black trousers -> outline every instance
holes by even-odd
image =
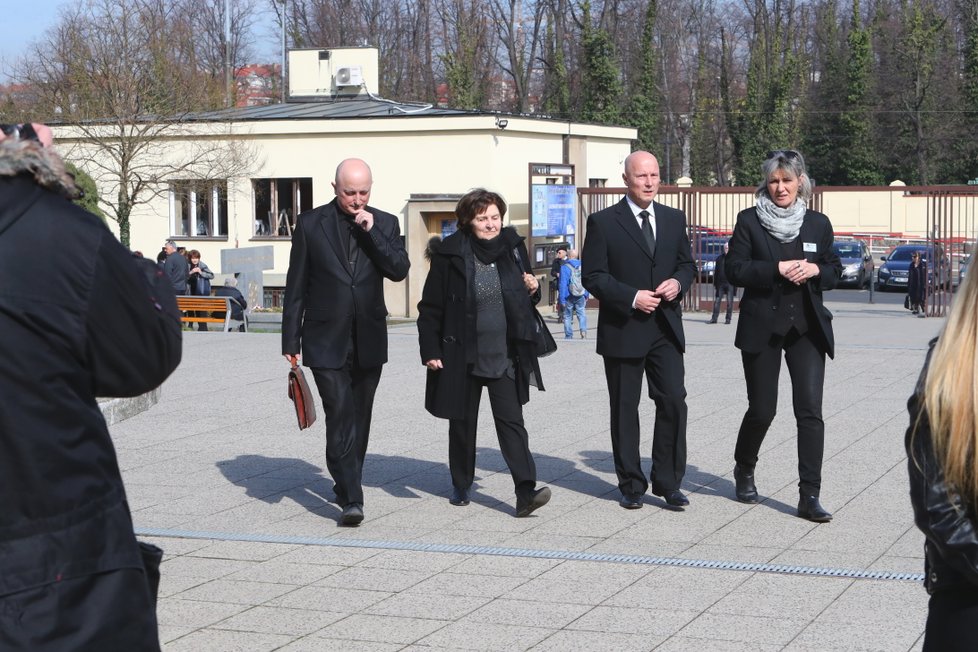
[[[527,500],[537,484],[535,464],[528,445],[528,434],[524,426],[522,409],[517,392],[516,381],[507,375],[497,379],[490,379],[468,376],[468,390],[465,397],[465,419],[449,419],[449,465],[453,486],[467,490],[474,482],[477,432],[479,409],[483,387],[487,388],[500,451],[512,475],[516,495]]]
[[[717,322],[723,298],[726,298],[727,303],[726,310],[726,322],[730,322],[732,318],[732,312],[736,294],[736,287],[729,284],[723,284],[715,288],[715,295],[711,322]]]
[[[924,644],[923,648],[924,652],[972,652],[978,648],[978,590],[972,587],[939,591],[933,594],[930,599]]]
[[[7,652],[41,652],[131,650],[143,652],[151,652],[160,650],[155,609],[149,592],[145,573],[142,569],[127,568],[68,579],[0,597],[0,650]]]
[[[339,369],[313,368],[312,372],[323,404],[326,429],[326,460],[327,468],[333,480],[337,503],[342,506],[352,503],[363,503],[362,470],[368,445],[374,397],[382,372],[382,366],[362,368],[354,362],[353,349],[351,345],[345,366]]]
[[[735,460],[741,466],[751,468],[755,466],[761,445],[776,413],[782,351],[791,377],[793,409],[797,425],[798,470],[800,493],[819,496],[824,445],[824,426],[822,411],[825,359],[824,351],[812,339],[808,333],[800,335],[793,329],[787,336],[772,339],[772,344],[759,353],[742,352],[749,407],[742,420],[735,450]]]
[[[654,400],[656,408],[653,432],[651,481],[653,492],[662,493],[679,488],[685,473],[687,411],[683,356],[678,344],[665,334],[657,339],[644,358],[603,358],[609,393],[611,417],[610,423],[612,446],[619,488],[623,494],[645,494],[649,485],[641,469],[639,404],[641,393],[643,371],[647,379],[649,396]]]

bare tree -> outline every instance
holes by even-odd
[[[234,146],[194,136],[194,127],[186,120],[191,112],[212,107],[213,88],[207,75],[198,71],[190,26],[174,19],[173,6],[154,0],[94,0],[67,13],[44,41],[38,43],[21,72],[23,80],[38,89],[40,118],[69,127],[71,145],[65,157],[87,171],[102,187],[101,199],[109,217],[118,223],[122,244],[129,245],[130,215],[136,206],[149,202],[166,190],[168,181],[179,178],[227,178],[241,172],[248,159]],[[170,141],[175,138],[189,141],[184,155],[174,155]]]
[[[541,32],[546,14],[547,4],[541,0],[492,0],[490,7],[493,25],[499,42],[499,47],[496,53],[496,62],[513,83],[513,97],[511,109],[520,113],[529,111],[531,83],[540,48],[542,36]]]

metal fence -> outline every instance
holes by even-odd
[[[930,316],[945,316],[954,291],[970,261],[978,225],[978,188],[964,187],[907,187],[865,189],[866,191],[901,193],[903,197],[916,197],[926,201],[926,232],[917,234],[878,232],[837,232],[837,236],[851,237],[867,241],[877,269],[882,257],[899,244],[920,244],[922,250],[935,252],[942,259],[927,262],[941,273],[932,273],[933,280],[928,286],[927,309]],[[683,298],[683,309],[696,311],[710,309],[713,301],[712,271],[705,267],[697,253],[706,250],[706,241],[731,236],[738,212],[755,205],[754,187],[737,187],[731,188],[662,186],[656,198],[658,202],[685,212],[693,252],[699,268],[693,285]],[[617,203],[625,196],[626,188],[578,188],[581,243],[586,237],[586,222],[583,217]],[[854,192],[853,188],[826,188],[815,188],[811,206],[820,212],[833,192]]]

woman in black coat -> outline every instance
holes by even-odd
[[[749,406],[741,424],[736,445],[734,474],[737,499],[748,504],[759,501],[753,474],[760,447],[776,413],[781,357],[785,357],[792,382],[793,407],[798,429],[799,516],[815,522],[827,522],[833,517],[819,503],[824,437],[822,406],[825,356],[834,356],[834,339],[829,311],[823,305],[822,292],[836,287],[843,267],[833,249],[833,228],[827,216],[806,208],[813,191],[801,154],[793,150],[770,151],[762,166],[763,180],[758,189],[756,206],[739,213],[724,266],[731,283],[744,288],[735,342],[742,354]]]
[[[912,314],[922,317],[926,317],[927,271],[926,262],[924,261],[920,251],[914,251],[911,256],[911,263],[908,269],[908,301]]]
[[[978,455],[975,444],[978,421],[975,415],[975,397],[978,384],[978,354],[975,338],[978,327],[978,281],[968,275],[958,292],[939,338],[931,342],[931,349],[915,390],[908,402],[910,420],[905,439],[908,456],[911,501],[917,526],[925,535],[925,585],[930,597],[924,652],[978,650],[978,484]]]
[[[512,474],[516,493],[516,515],[523,518],[549,501],[550,488],[536,489],[536,472],[523,419],[522,405],[529,401],[529,386],[533,384],[543,390],[535,348],[535,318],[532,307],[541,298],[537,278],[524,271],[527,252],[521,236],[512,227],[501,227],[507,204],[498,194],[478,188],[463,196],[455,209],[459,230],[440,243],[434,242],[428,247],[431,265],[419,306],[418,326],[421,360],[427,368],[426,409],[436,417],[449,419],[449,464],[454,488],[449,502],[460,507],[470,503],[469,492],[474,479],[478,414],[483,386],[488,389],[500,450]]]

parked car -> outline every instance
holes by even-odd
[[[884,261],[878,271],[877,289],[882,290],[894,289],[906,291],[912,252],[918,251],[923,254],[923,258],[927,265],[928,275],[928,287],[930,291],[936,287],[950,289],[951,279],[950,263],[944,251],[943,247],[939,244],[928,246],[924,244],[904,244],[896,246],[880,259]]]
[[[694,260],[699,273],[699,277],[701,281],[712,281],[713,277],[716,259],[723,253],[723,247],[730,239],[723,236],[700,236],[699,238],[695,238],[693,243],[694,253]]]
[[[859,288],[868,287],[873,280],[875,264],[866,242],[859,240],[836,240],[833,245],[833,251],[839,257],[843,267],[843,272],[839,282],[839,286],[853,286]]]

